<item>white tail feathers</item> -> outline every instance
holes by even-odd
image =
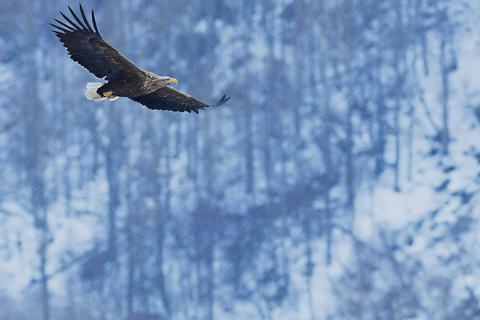
[[[85,96],[86,94],[87,99],[92,100],[98,101],[106,99],[106,98],[101,96],[96,92],[100,87],[104,85],[104,83],[96,82],[87,82]]]
[[[107,99],[107,97],[103,97],[98,94],[96,91],[106,83],[98,82],[87,82],[85,96],[86,94],[87,99],[97,101]],[[118,96],[112,96],[112,98],[108,97],[108,101],[113,101],[119,98]]]

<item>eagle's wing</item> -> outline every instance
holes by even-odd
[[[76,23],[74,22],[61,12],[60,13],[67,23],[54,19],[59,25],[50,24],[59,30],[54,30],[56,35],[65,46],[71,58],[99,78],[106,78],[106,80],[112,80],[136,77],[141,74],[141,70],[125,57],[116,49],[103,40],[98,30],[93,10],[92,15],[93,30],[86,17],[84,11],[80,4],[80,10],[83,21],[83,23],[77,16],[70,7],[68,7]]]
[[[190,113],[191,111],[198,113],[198,109],[204,109],[208,107],[217,107],[227,102],[230,98],[226,98],[225,94],[215,105],[208,105],[196,99],[189,95],[175,89],[169,86],[165,86],[149,94],[136,97],[130,97],[130,99],[140,103],[151,109],[158,110],[167,110],[181,112],[186,112]]]

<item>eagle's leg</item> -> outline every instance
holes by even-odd
[[[105,91],[107,92],[103,92],[103,96],[109,99],[113,99],[117,97],[114,94],[113,96],[113,91]]]
[[[104,88],[105,83],[97,82],[88,82],[86,88],[87,86],[87,90],[85,93],[87,99],[92,100],[100,101],[101,100],[108,99],[109,101],[113,101],[119,98],[118,97],[114,95],[112,90],[108,88]]]

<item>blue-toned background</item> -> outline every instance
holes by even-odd
[[[102,37],[143,69],[179,79],[179,89],[212,104],[224,94],[232,97],[228,104],[193,115],[150,110],[128,99],[94,102],[84,98],[85,83],[97,79],[70,59],[48,24],[70,5],[78,13],[78,3],[67,1],[2,1],[0,12],[0,320],[154,320],[273,319],[277,320],[412,319],[480,319],[480,2],[454,0],[161,0],[83,1],[85,10],[94,9]]]

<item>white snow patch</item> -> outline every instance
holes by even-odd
[[[205,34],[208,30],[208,24],[206,20],[204,19],[202,19],[195,25],[194,30],[196,33]]]

